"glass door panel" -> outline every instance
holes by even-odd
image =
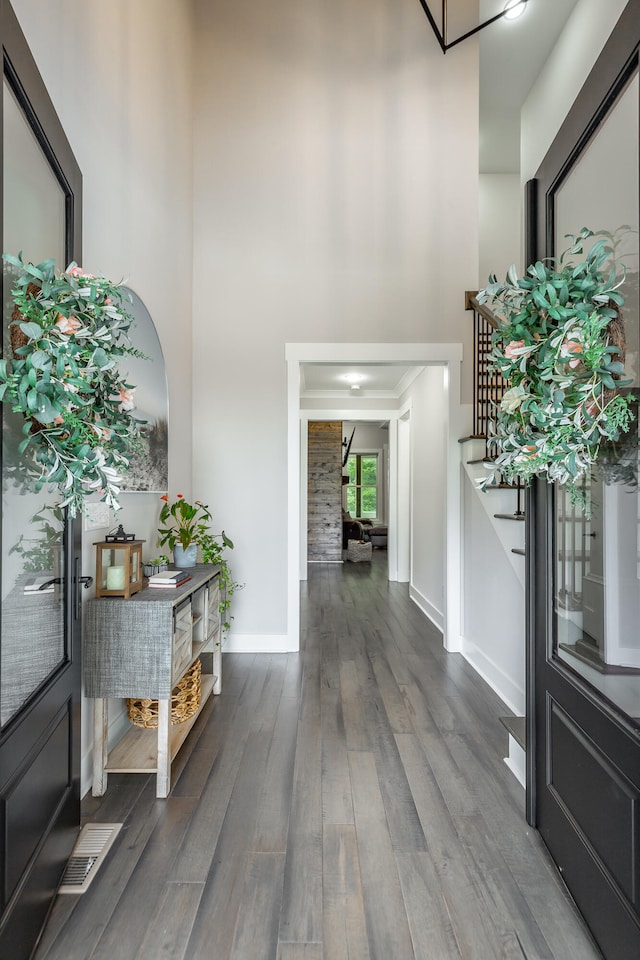
[[[29,458],[18,452],[24,420],[2,405],[3,444],[2,457],[2,595],[0,669],[0,725],[4,726],[66,657],[64,602],[63,514],[56,506],[57,495],[34,490],[34,470]],[[24,259],[36,263],[53,256],[59,268],[64,267],[66,223],[66,197],[13,91],[5,78],[3,90],[4,184],[3,230],[5,250],[14,254],[22,250]],[[12,317],[11,289],[13,284],[13,268],[3,263],[4,292],[3,327],[4,358],[12,357],[9,327]]]
[[[638,420],[618,444],[607,444],[585,485],[587,512],[572,504],[562,488],[556,488],[554,527],[554,656],[633,722],[640,727],[640,498],[638,488]],[[606,230],[613,235],[615,269],[627,275],[623,286],[627,376],[640,387],[640,320],[638,294],[638,231],[639,175],[638,152],[639,80],[634,73],[555,196],[555,249],[558,254],[568,245],[564,235],[577,232],[585,225],[594,230]]]

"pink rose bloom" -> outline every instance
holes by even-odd
[[[124,412],[133,410],[135,406],[135,402],[134,398],[135,394],[135,390],[121,387],[119,391],[120,407],[120,411]]]
[[[60,333],[68,335],[74,334],[81,326],[80,322],[77,318],[72,316],[66,317],[62,314],[59,314],[56,323]]]
[[[518,341],[513,341],[506,345],[504,350],[504,354],[507,359],[513,360],[518,358],[518,355],[514,351],[519,349],[525,346],[524,340],[520,340]]]
[[[62,415],[57,415],[59,416],[56,416],[52,422],[53,422],[53,424],[58,426],[63,424],[64,422]]]
[[[572,368],[576,368],[581,362],[581,355],[583,351],[583,345],[579,340],[568,338],[562,344],[560,350],[560,356],[564,358],[569,358],[569,366]]]
[[[85,272],[77,265],[73,265],[67,269],[66,273],[70,276],[77,277],[82,277],[92,279],[94,275]]]

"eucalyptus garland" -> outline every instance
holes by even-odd
[[[519,478],[528,484],[534,475],[541,475],[566,486],[572,500],[587,508],[582,483],[597,458],[602,440],[616,441],[629,430],[634,418],[631,405],[636,399],[630,391],[619,392],[632,382],[624,379],[624,338],[620,309],[625,301],[619,289],[623,279],[612,260],[614,249],[612,236],[583,228],[578,235],[569,235],[572,246],[559,257],[530,265],[521,279],[512,265],[503,283],[491,275],[488,286],[477,295],[480,303],[490,302],[501,323],[492,338],[491,369],[500,373],[509,385],[497,409],[490,441],[497,453],[487,475],[478,482],[482,489],[501,478],[510,483]],[[574,258],[584,253],[585,241],[599,237],[580,261]]]
[[[0,399],[24,418],[21,440],[13,457],[20,465],[20,477],[13,478],[37,491],[47,484],[60,489],[62,496],[60,506],[67,506],[72,517],[82,509],[87,496],[96,493],[117,511],[121,476],[128,466],[129,457],[139,445],[139,422],[134,416],[134,386],[124,381],[117,366],[125,356],[143,356],[131,346],[128,335],[133,319],[123,304],[125,294],[121,286],[103,278],[84,273],[74,262],[63,273],[56,273],[53,259],[34,265],[6,253],[3,259],[20,271],[12,291],[14,307],[10,331],[13,356],[0,359]]]

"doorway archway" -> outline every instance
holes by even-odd
[[[301,422],[303,414],[300,401],[300,368],[302,364],[399,364],[409,366],[442,366],[444,370],[446,459],[446,501],[444,505],[446,533],[445,580],[443,630],[445,648],[452,652],[460,650],[460,464],[458,442],[462,420],[460,397],[460,367],[462,360],[462,345],[458,343],[427,344],[423,343],[289,343],[285,346],[288,392],[288,477],[287,591],[288,597],[287,642],[289,651],[299,650],[300,600],[300,580],[306,576],[306,559],[301,550],[302,504],[303,500]],[[375,418],[387,417],[394,426],[390,433],[390,529],[389,550],[389,564],[394,563],[397,577],[397,552],[398,458],[397,425],[401,409],[389,411],[375,410]],[[344,419],[363,419],[364,410],[344,413]],[[333,418],[343,416],[343,412],[335,409],[330,413]]]

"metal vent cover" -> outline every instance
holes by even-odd
[[[122,823],[91,823],[85,825],[81,831],[66,867],[59,890],[59,894],[81,894],[87,890],[122,827]]]

